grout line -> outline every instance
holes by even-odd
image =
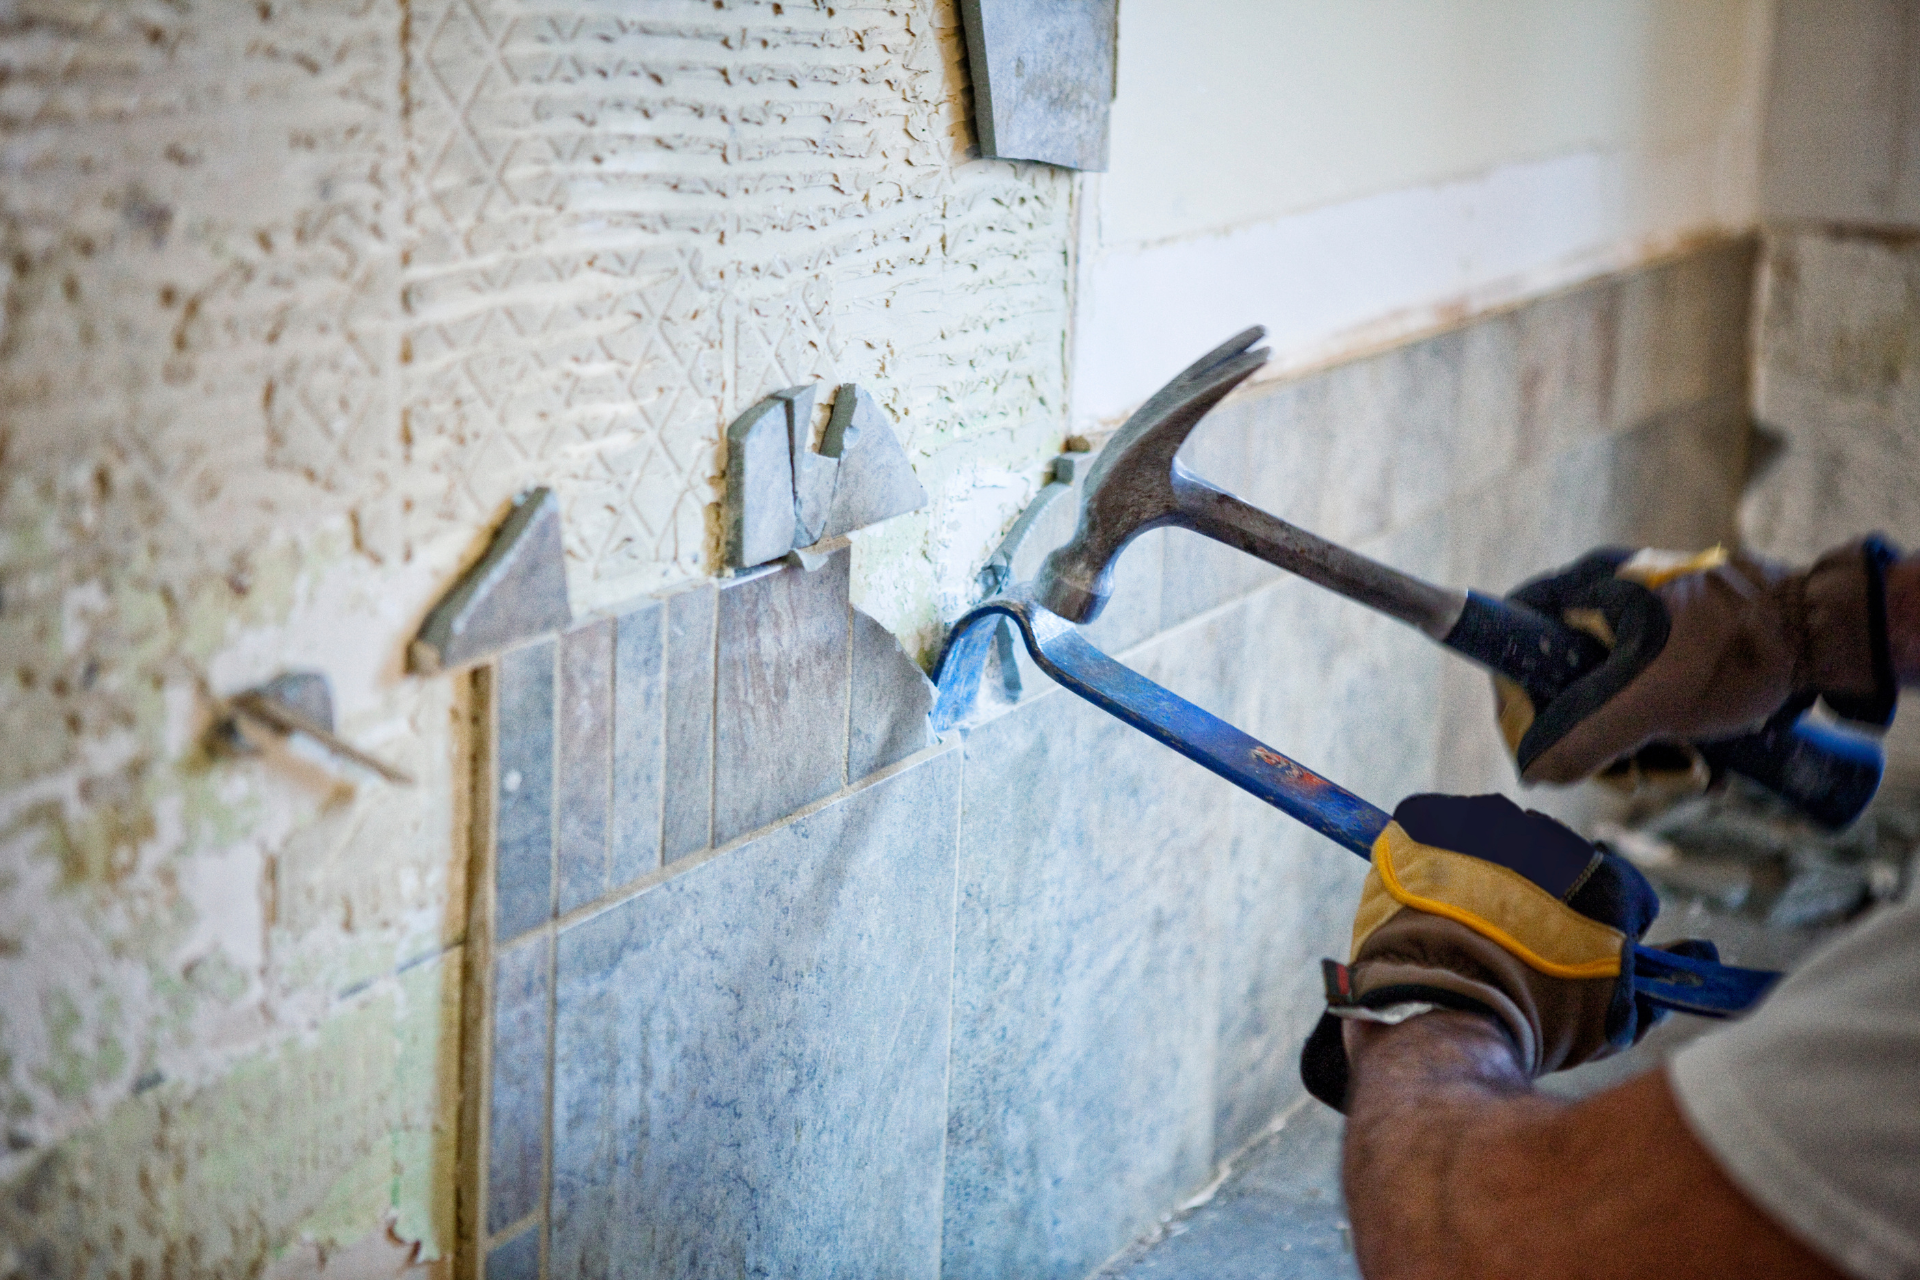
[[[482,1236],[482,1252],[487,1252],[511,1240],[532,1225],[537,1225],[540,1221],[540,1213],[537,1208],[497,1231]]]
[[[472,1139],[472,1151],[456,1151],[456,1174],[462,1158],[470,1162],[474,1200],[467,1208],[471,1223],[463,1232],[456,1212],[456,1259],[469,1252],[463,1272],[472,1280],[484,1277],[490,1191],[491,1114],[493,1059],[493,994],[494,921],[497,910],[497,866],[499,662],[495,660],[478,668],[469,682],[469,696],[480,700],[477,715],[470,707],[468,721],[478,740],[470,744],[468,863],[470,877],[466,934],[470,944],[464,953],[462,1037],[472,1036],[471,1044],[463,1046],[462,1128]],[[464,1079],[469,1063],[474,1079]]]
[[[546,964],[545,1056],[541,1139],[541,1169],[539,1191],[540,1276],[548,1275],[547,1261],[552,1173],[552,1115],[555,1060],[555,941],[551,923],[559,914],[561,879],[561,828],[560,813],[564,782],[562,771],[562,741],[565,719],[564,634],[555,639],[553,647],[552,751],[551,780],[549,789],[550,899],[548,922],[545,928]]]
[[[709,726],[706,746],[708,770],[707,795],[709,820],[706,847],[712,849],[717,819],[717,750],[718,728],[718,687],[720,676],[718,646],[719,616],[721,609],[721,592],[717,585],[713,589],[713,598],[707,647],[709,658]]]
[[[653,845],[655,870],[665,866],[664,842],[667,805],[667,724],[669,701],[669,641],[671,633],[668,623],[668,605],[663,597],[655,610],[657,630],[656,712],[653,730],[652,752],[655,771],[656,815]]]
[[[549,857],[550,871],[548,920],[557,915],[560,899],[560,810],[564,781],[562,768],[563,760],[562,740],[566,717],[563,704],[565,688],[562,648],[565,639],[563,634],[553,640],[549,677],[551,682],[550,719],[550,751],[548,800],[549,812]]]
[[[949,973],[945,1003],[946,1007],[947,1047],[943,1071],[940,1113],[942,1117],[938,1156],[940,1221],[939,1250],[936,1260],[936,1272],[944,1260],[946,1167],[948,1155],[948,1122],[952,1114],[951,1092],[954,1051],[954,998],[957,987],[958,952],[958,915],[961,849],[964,820],[967,769],[965,751],[957,751],[956,767],[958,773],[954,811],[952,894],[949,915]]]
[[[868,776],[718,846],[712,846],[676,860],[655,873],[635,879],[619,889],[564,914],[542,929],[565,930],[622,904],[793,823],[883,783],[946,752],[957,749],[960,740],[950,733],[924,749]]]
[[[857,636],[849,581],[849,592],[845,615],[845,631],[848,641],[846,676],[843,687],[844,703],[842,748],[840,753],[841,785],[843,789],[853,781],[851,756],[853,723],[852,718],[853,688],[855,676]]]
[[[540,1240],[540,1275],[550,1275],[551,1202],[554,1159],[553,1122],[556,1062],[557,976],[557,933],[551,932],[545,940],[547,964],[545,1074],[543,1101],[540,1198],[537,1211]]]
[[[617,692],[617,673],[619,657],[619,619],[613,618],[604,623],[607,636],[605,651],[606,663],[604,683],[601,691],[604,695],[606,712],[602,759],[602,865],[601,886],[603,894],[612,884],[616,823],[614,774],[616,766],[617,731],[620,722]]]

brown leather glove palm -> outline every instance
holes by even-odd
[[[1661,1015],[1633,991],[1633,948],[1658,913],[1658,896],[1635,867],[1542,814],[1524,811],[1502,796],[1418,795],[1403,801],[1373,847],[1373,863],[1354,922],[1351,961],[1346,967],[1327,960],[1329,1010],[1302,1052],[1302,1077],[1312,1095],[1338,1109],[1344,1106],[1348,1067],[1339,1023],[1352,1017],[1391,1022],[1435,1008],[1463,1009],[1490,1017],[1509,1034],[1522,1067],[1533,1077],[1603,1057],[1635,1042]],[[1699,958],[1716,959],[1711,943],[1687,942],[1671,949]]]
[[[1745,733],[1777,715],[1796,715],[1819,696],[1845,718],[1883,724],[1890,720],[1896,690],[1885,635],[1884,572],[1894,553],[1876,538],[1831,551],[1806,571],[1795,572],[1756,557],[1716,550],[1692,557],[1654,551],[1597,550],[1565,569],[1523,585],[1510,598],[1597,635],[1612,650],[1609,660],[1540,708],[1512,681],[1495,680],[1500,725],[1526,782],[1573,782],[1656,743],[1705,741]]]

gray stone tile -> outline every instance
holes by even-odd
[[[1295,578],[1274,584],[1218,620],[1243,630],[1243,672],[1230,719],[1268,744],[1385,809],[1429,783],[1434,753],[1435,682],[1453,659],[1416,632]],[[1225,1151],[1244,1142],[1299,1093],[1296,1053],[1323,1005],[1316,968],[1322,956],[1343,957],[1365,863],[1277,811],[1261,806],[1221,842],[1213,935],[1219,971],[1220,1004],[1214,1099],[1215,1142]],[[1417,558],[1382,540],[1361,545],[1368,553],[1419,571]]]
[[[928,499],[887,417],[869,393],[853,384],[842,384],[837,391],[832,414],[822,444],[823,452],[837,461],[829,513],[824,521],[822,537],[834,537],[925,506]]]
[[[1313,531],[1344,544],[1354,542],[1386,529],[1393,508],[1395,471],[1394,445],[1399,434],[1395,416],[1404,389],[1404,368],[1396,354],[1389,352],[1335,367],[1313,376],[1302,390],[1309,421],[1327,436],[1329,444],[1324,469],[1318,479],[1322,490]]]
[[[1163,1237],[1148,1246],[1134,1250],[1101,1271],[1098,1280],[1339,1280],[1358,1276],[1340,1186],[1340,1156],[1344,1125],[1338,1113],[1309,1102],[1278,1131],[1237,1157],[1235,1170],[1207,1203],[1177,1217]]]
[[[540,1280],[540,1232],[537,1224],[528,1227],[510,1240],[495,1247],[487,1253],[485,1268],[485,1280]]]
[[[557,776],[555,837],[559,911],[567,912],[603,894],[609,886],[608,848],[612,750],[615,622],[606,618],[576,629],[560,637],[558,655]]]
[[[1218,1046],[1215,1059],[1213,1134],[1216,1152],[1232,1151],[1253,1137],[1303,1092],[1298,1069],[1299,1051],[1325,1007],[1318,962],[1325,957],[1347,958],[1352,919],[1366,869],[1364,862],[1279,812],[1264,808],[1222,847],[1216,894],[1214,946],[1220,974]]]
[[[1499,313],[1467,326],[1452,337],[1457,343],[1458,385],[1455,409],[1456,423],[1448,491],[1450,502],[1518,465],[1525,457],[1526,437],[1522,393],[1525,331],[1520,313]]]
[[[494,960],[492,1027],[492,1061],[489,1096],[487,1232],[499,1232],[536,1210],[540,1205],[547,1133],[550,941],[544,934],[498,952]]]
[[[1743,543],[1791,563],[1806,563],[1830,548],[1876,528],[1910,549],[1920,541],[1920,431],[1920,330],[1912,323],[1912,299],[1920,296],[1920,244],[1821,230],[1771,233],[1762,263],[1760,338],[1756,359],[1756,415],[1774,442],[1743,500],[1740,520]]]
[[[1206,1179],[1212,1158],[1212,1086],[1217,1004],[1208,937],[1208,903],[1220,815],[1234,810],[1234,789],[1078,698],[1056,690],[972,731],[968,739],[954,983],[954,1040],[949,1100],[943,1277],[1081,1277]]]
[[[1160,627],[1170,628],[1209,609],[1241,597],[1278,577],[1283,571],[1258,558],[1185,529],[1173,528],[1163,533]]]
[[[782,555],[792,547],[796,524],[793,467],[788,438],[788,402],[776,395],[757,401],[727,428],[728,463],[722,516],[728,564],[736,567],[757,565]]]
[[[849,552],[843,548],[813,572],[791,565],[725,587],[719,594],[714,767],[714,843],[724,843],[837,790],[844,783],[847,753],[850,610],[848,599]]]
[[[1619,333],[1620,290],[1617,280],[1607,279],[1527,304],[1512,314],[1510,327],[1517,337],[1516,365],[1504,380],[1518,400],[1519,434],[1517,462],[1526,465],[1615,429],[1614,374]],[[1490,394],[1499,394],[1500,377],[1494,377]]]
[[[502,943],[547,920],[552,912],[554,711],[554,641],[544,641],[506,654],[496,663],[497,751],[495,862],[495,935]]]
[[[1625,276],[1619,281],[1620,313],[1613,399],[1616,428],[1630,427],[1697,402],[1740,394],[1746,382],[1745,344],[1753,284],[1754,247],[1741,239]]]
[[[1389,473],[1387,524],[1390,528],[1420,515],[1459,490],[1500,471],[1507,442],[1488,440],[1485,415],[1462,410],[1461,377],[1467,346],[1463,331],[1456,331],[1401,347],[1378,358],[1382,373],[1373,386],[1384,402],[1361,411],[1384,420],[1389,439],[1386,445]],[[1342,432],[1346,424],[1332,421],[1328,429]]]
[[[716,591],[710,584],[669,596],[664,603],[666,618],[666,652],[662,855],[667,863],[710,846],[712,839],[714,672]]]
[[[960,6],[973,85],[975,124],[981,154],[1004,159],[1036,160],[1085,170],[1104,171],[1108,162],[1110,108],[1114,91],[1118,20],[1116,0],[1095,0],[1066,7],[1032,3],[996,3],[968,0]]]
[[[1156,634],[1161,629],[1161,599],[1163,579],[1163,556],[1168,530],[1153,530],[1136,537],[1122,552],[1114,566],[1112,593],[1100,616],[1082,629],[1087,641],[1110,654],[1120,653]]]
[[[1218,1018],[1213,1067],[1213,1139],[1216,1152],[1232,1151],[1247,1141],[1301,1094],[1297,1068],[1298,1049],[1324,1006],[1317,964],[1323,956],[1343,957],[1365,867],[1359,859],[1251,796],[1230,789],[1209,804],[1205,823],[1213,865],[1208,931],[1218,987]],[[1249,710],[1280,689],[1278,700],[1297,712],[1338,669],[1337,646],[1348,638],[1336,632],[1324,648],[1313,633],[1292,633],[1280,626],[1270,597],[1298,596],[1337,618],[1342,604],[1295,581],[1168,632],[1133,656],[1136,669],[1191,701],[1251,731],[1257,729]],[[1270,722],[1258,727],[1272,746],[1324,771],[1340,766],[1332,745]],[[1296,681],[1297,666],[1310,661],[1314,669]],[[1417,700],[1425,692],[1415,687],[1404,695]]]
[[[811,446],[814,411],[817,388],[810,383],[774,393],[786,404],[787,429],[792,472],[795,525],[792,541],[794,547],[810,546],[822,537],[834,492],[838,460],[813,451]]]
[[[1181,455],[1198,474],[1249,502],[1285,520],[1320,532],[1325,518],[1324,502],[1334,444],[1326,412],[1333,378],[1322,372],[1299,379],[1246,390],[1229,398],[1201,424]]]
[[[665,607],[658,601],[648,601],[617,620],[614,661],[612,812],[609,860],[611,887],[617,887],[656,869],[661,861],[664,713]]]
[[[551,491],[542,487],[520,496],[481,557],[436,603],[409,649],[409,669],[426,675],[474,663],[527,640],[566,627],[571,619],[565,576],[559,501]]]
[[[1702,401],[1653,420],[1623,436],[1594,463],[1593,470],[1604,474],[1608,534],[1626,544],[1692,548],[1733,541],[1737,505],[1744,480],[1749,428],[1743,401]],[[1569,474],[1563,482],[1570,490],[1576,482]]]
[[[846,775],[849,782],[857,781],[926,747],[933,740],[928,718],[936,696],[934,686],[892,634],[878,622],[856,609],[852,615],[851,686]]]
[[[888,1276],[933,1278],[938,1271],[959,760],[949,751],[741,846],[564,931],[560,941],[551,1274],[647,1278]]]

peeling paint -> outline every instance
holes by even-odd
[[[420,1262],[442,1256],[451,1239],[451,1168],[456,1086],[455,1011],[459,956],[455,953],[380,986],[327,1022],[309,1039],[240,1061],[221,1078],[198,1090],[167,1082],[119,1103],[95,1126],[33,1159],[0,1200],[0,1231],[17,1270],[31,1276],[158,1275],[250,1276],[299,1245],[348,1246],[381,1227]]]

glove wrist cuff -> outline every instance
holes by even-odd
[[[1800,659],[1794,672],[1796,688],[1819,693],[1836,713],[1847,719],[1882,725],[1890,722],[1898,693],[1888,641],[1885,581],[1887,568],[1899,557],[1893,547],[1877,534],[1821,556],[1802,579],[1797,624]]]

